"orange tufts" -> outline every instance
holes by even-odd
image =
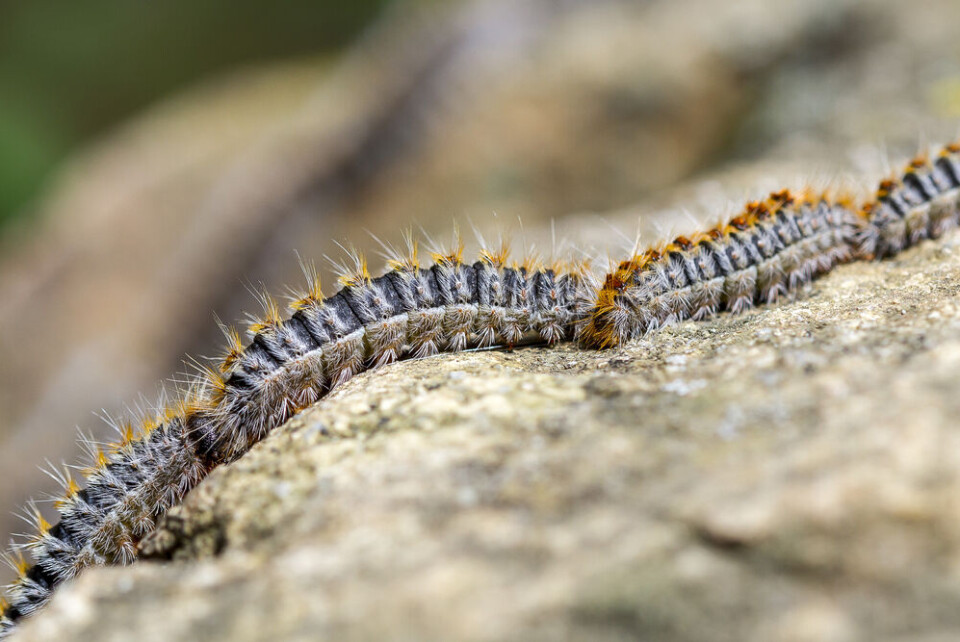
[[[905,170],[905,174],[915,173],[918,169],[923,169],[929,166],[929,155],[925,152],[917,155],[909,162]]]
[[[942,156],[947,156],[947,155],[960,153],[960,141],[956,141],[946,145],[940,152],[939,155]]]
[[[260,301],[263,309],[263,317],[249,326],[249,331],[255,334],[275,328],[281,324],[283,320],[279,305],[275,299],[268,293],[264,291],[259,296]]]
[[[856,210],[857,208],[858,200],[853,193],[847,191],[843,191],[837,193],[832,202],[837,206],[850,210]]]
[[[273,325],[279,325],[283,320],[279,304],[272,296],[265,292],[264,295],[264,301],[265,319]]]
[[[343,274],[338,277],[338,282],[344,287],[350,287],[359,288],[364,287],[369,284],[372,278],[369,272],[366,257],[358,252],[355,257],[355,264],[353,272]]]
[[[123,424],[121,435],[121,442],[123,445],[127,445],[133,442],[135,438],[135,433],[134,428],[131,422],[127,421]]]
[[[182,408],[180,415],[185,424],[190,418],[210,409],[211,405],[204,402],[201,398],[195,397],[182,402]]]
[[[228,372],[242,356],[243,352],[243,346],[241,337],[238,331],[232,327],[222,325],[221,329],[227,341],[227,345],[221,360],[219,368],[222,373]],[[301,299],[293,304],[295,309],[302,309],[299,306],[305,299]]]
[[[746,212],[751,225],[763,220],[768,220],[772,216],[770,208],[767,202],[754,201],[749,203],[748,203]]]
[[[315,301],[319,301],[323,299],[322,286],[322,280],[315,266],[311,264],[309,268],[306,269],[305,274],[307,282],[307,296]]]
[[[691,242],[693,246],[699,246],[708,243],[710,243],[713,239],[707,231],[698,231],[692,235]]]
[[[626,272],[631,273],[641,268],[641,261],[643,260],[641,256],[636,255],[626,260],[619,263],[616,269],[619,272]]]
[[[435,263],[442,266],[457,267],[463,264],[464,243],[459,233],[456,233],[456,240],[453,248],[446,252],[432,252],[431,257]]]
[[[778,209],[781,207],[792,205],[795,201],[795,197],[789,189],[784,189],[777,192],[772,192],[769,197],[769,202],[778,206],[774,209]]]
[[[66,507],[72,499],[80,490],[79,484],[68,474],[64,488],[64,496],[54,501],[55,508],[60,510]]]
[[[300,311],[313,306],[323,301],[322,284],[321,279],[314,264],[302,263],[302,270],[307,282],[307,290],[303,295],[290,303],[290,307],[295,311]],[[232,351],[234,346],[231,341],[231,337],[227,337]],[[239,335],[237,337],[239,343]]]
[[[693,246],[692,240],[682,235],[675,238],[667,247],[667,252],[676,252],[689,251]]]
[[[173,408],[171,409],[172,413],[171,419],[177,419],[185,423],[193,416],[203,409],[203,405],[195,392],[190,392],[177,400]]]
[[[596,346],[601,349],[608,349],[613,348],[619,345],[619,338],[614,333],[612,329],[608,326],[605,326],[595,333],[593,340]]]
[[[726,227],[725,233],[730,233],[734,231],[744,231],[751,228],[749,220],[746,216],[740,215],[731,219]]]
[[[507,259],[510,253],[510,247],[508,241],[503,239],[498,249],[482,248],[479,253],[480,260],[492,267],[501,268],[506,265]]]
[[[200,390],[190,395],[192,398],[188,403],[196,408],[200,407],[204,407],[210,403],[217,404],[222,401],[226,393],[227,387],[226,378],[222,372],[205,364],[197,365],[200,372],[201,382]]]
[[[38,537],[42,537],[48,533],[52,525],[43,517],[39,510],[34,506],[32,509],[33,517],[38,533]]]
[[[824,195],[823,192],[817,190],[812,187],[808,186],[803,191],[799,199],[800,204],[808,207],[813,206],[823,200]]]
[[[607,287],[617,285],[614,275],[608,275],[604,288],[598,292],[593,308],[593,312],[587,324],[582,331],[582,339],[588,346],[603,348],[609,348],[617,346],[619,341],[610,324],[603,321],[604,317],[616,308],[619,291],[616,287]]]
[[[81,472],[85,477],[89,478],[97,474],[109,464],[110,460],[107,452],[98,446],[94,452],[92,443],[89,445],[89,451],[92,460],[89,466],[83,468]]]
[[[524,257],[523,258],[518,267],[528,274],[541,270],[543,266],[543,262],[539,254],[531,252],[531,253]]]
[[[623,290],[625,286],[625,282],[620,276],[619,270],[617,273],[612,273],[607,275],[604,282],[603,289],[600,293],[614,291],[619,292]]]
[[[888,197],[891,193],[897,189],[898,185],[898,180],[894,178],[888,178],[881,181],[878,186],[876,194],[876,198],[880,199]]]
[[[164,408],[159,418],[158,426],[168,424],[173,421],[185,418],[185,407],[183,399],[177,399],[176,401]]]
[[[161,415],[144,419],[141,423],[140,430],[141,438],[148,436],[151,433],[159,427],[163,419]]]
[[[391,249],[390,253],[392,257],[388,259],[387,265],[390,270],[401,272],[414,272],[420,269],[419,252],[419,243],[410,228],[404,230],[402,235],[406,246],[407,251],[405,256]]]
[[[132,423],[128,421],[124,421],[119,427],[120,437],[120,441],[109,444],[110,452],[115,453],[119,452],[133,442],[135,438],[135,432]]]
[[[8,554],[10,564],[19,577],[25,577],[30,568],[30,564],[20,551],[15,551]]]

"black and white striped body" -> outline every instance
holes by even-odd
[[[479,347],[555,342],[574,337],[577,315],[585,311],[593,291],[585,274],[500,266],[483,261],[470,265],[444,260],[427,269],[394,270],[378,278],[358,278],[331,297],[301,303],[291,318],[262,325],[242,352],[224,364],[222,374],[200,386],[178,412],[105,454],[92,447],[86,488],[69,490],[58,504],[60,522],[50,527],[37,515],[37,536],[18,547],[35,560],[31,567],[14,560],[20,576],[8,589],[9,602],[0,618],[0,639],[13,630],[16,621],[37,611],[50,597],[55,587],[90,565],[131,563],[136,557],[138,542],[154,528],[157,519],[215,466],[236,459],[275,427],[357,373],[405,358],[415,358]]]
[[[875,201],[865,207],[867,223],[859,235],[860,252],[866,257],[883,258],[889,257],[927,238],[937,238],[960,223],[960,146],[951,145],[944,148],[932,163],[921,157],[911,164],[900,179],[882,182]]]
[[[858,220],[853,208],[821,199],[798,203],[776,200],[775,195],[765,204],[752,204],[754,211],[700,236],[693,241],[680,237],[653,256],[641,255],[623,264],[620,273],[608,278],[596,301],[590,322],[584,326],[583,342],[594,347],[616,345],[684,319],[702,320],[721,310],[739,313],[759,303],[770,303],[792,293],[818,275],[852,258]]]

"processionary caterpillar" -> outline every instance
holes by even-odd
[[[392,252],[387,273],[373,279],[359,255],[334,296],[323,297],[315,271],[306,268],[308,287],[292,304],[293,315],[283,319],[278,303],[263,294],[263,316],[250,327],[251,340],[244,346],[237,331],[224,327],[228,350],[217,367],[203,367],[180,397],[153,416],[113,423],[121,438],[105,447],[87,439],[81,442],[87,455],[80,484],[67,468],[49,471],[63,488],[54,504],[61,518],[55,525],[47,522],[33,502],[26,508],[34,533],[12,546],[5,559],[18,573],[0,607],[0,639],[10,634],[20,619],[34,613],[50,599],[56,586],[92,565],[133,563],[141,540],[154,528],[159,518],[214,467],[236,459],[277,426],[359,372],[399,360],[473,348],[575,340],[589,348],[609,348],[684,319],[702,320],[724,309],[733,313],[793,295],[806,283],[843,262],[889,257],[922,240],[940,236],[960,220],[960,142],[943,148],[933,159],[918,156],[899,177],[882,181],[873,201],[858,206],[853,199],[808,191],[798,196],[785,190],[748,204],[741,214],[711,229],[635,253],[599,282],[581,261],[546,264],[530,258],[510,264],[506,247],[482,249],[476,263],[465,263],[461,244],[449,251],[432,253],[432,266],[421,266],[416,242],[410,237],[404,252]]]

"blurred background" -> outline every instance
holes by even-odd
[[[269,9],[251,0],[141,2],[132,0],[0,2],[0,515],[0,534],[21,530],[12,510],[53,487],[36,466],[75,458],[76,427],[106,438],[97,414],[151,403],[188,354],[213,355],[220,346],[213,315],[229,321],[255,310],[249,287],[263,284],[275,294],[300,281],[296,250],[328,270],[324,255],[339,256],[338,241],[375,253],[373,234],[391,243],[410,224],[441,240],[454,228],[524,233],[513,245],[551,252],[554,235],[601,259],[630,245],[638,232],[647,240],[727,214],[746,198],[782,186],[870,183],[922,146],[955,138],[960,120],[960,6],[953,0],[730,0],[491,0],[444,2],[420,0],[290,3]]]

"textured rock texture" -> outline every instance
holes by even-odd
[[[400,364],[356,377],[328,398],[291,420],[239,461],[209,476],[148,544],[156,560],[125,569],[95,569],[61,591],[44,614],[26,624],[18,641],[71,640],[525,640],[672,640],[830,642],[957,639],[960,634],[960,303],[960,235],[954,234],[883,263],[845,265],[809,288],[798,301],[700,324],[684,323],[614,352],[590,352],[568,347],[454,355]]]

